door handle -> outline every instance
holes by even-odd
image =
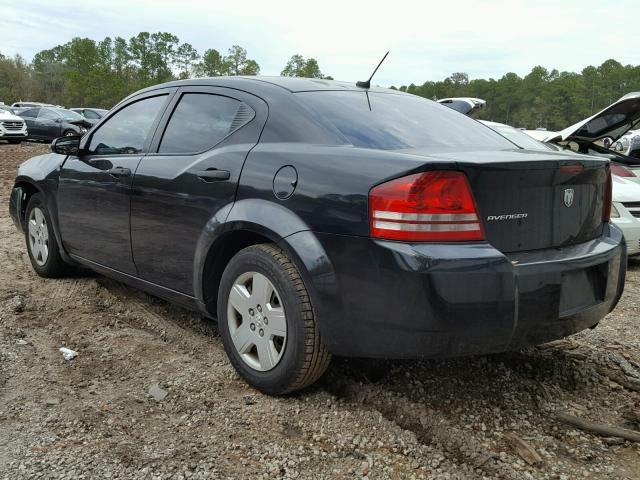
[[[107,169],[107,173],[114,177],[124,177],[129,176],[131,175],[131,171],[129,168],[121,167],[115,167],[108,170]]]
[[[215,181],[224,180],[228,180],[230,177],[230,172],[225,170],[219,170],[214,168],[200,171],[199,170],[196,174],[200,180],[209,183]]]

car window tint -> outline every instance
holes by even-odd
[[[101,118],[98,114],[91,110],[84,110],[84,116],[88,119],[99,119]],[[80,113],[82,112],[77,112]]]
[[[232,132],[253,118],[254,112],[245,104],[232,98],[211,94],[187,93],[183,95],[173,113],[162,138],[159,149],[160,153],[195,153],[204,151],[214,146]],[[241,116],[243,120],[234,121]]]
[[[421,147],[435,147],[442,149],[467,147],[476,149],[513,148],[513,144],[469,117],[437,103],[417,96],[408,95],[353,91],[346,92],[336,91],[297,92],[296,96],[309,108],[309,112],[320,122],[325,125],[333,125],[345,140],[356,147],[380,149],[407,149]]]
[[[38,119],[49,120],[54,120],[60,118],[60,115],[55,112],[48,109],[41,109],[38,115]]]
[[[38,108],[31,108],[33,109],[28,109],[20,113],[20,116],[33,118],[37,117],[40,109]]]
[[[93,134],[88,149],[90,153],[98,155],[129,154],[140,153],[154,121],[164,104],[167,94],[143,99],[125,107],[111,117]]]

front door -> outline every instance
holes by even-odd
[[[266,103],[250,94],[231,89],[208,87],[182,87],[176,94],[165,114],[152,145],[151,152],[142,159],[134,180],[131,210],[131,236],[134,260],[141,278],[189,295],[194,295],[193,279],[196,248],[208,222],[232,205],[243,164],[248,153],[257,142],[267,114]]]
[[[58,210],[61,235],[66,251],[73,256],[131,275],[137,275],[131,252],[129,221],[130,211],[130,195],[133,176],[150,143],[153,133],[173,91],[164,89],[138,96],[119,108],[82,142],[80,155],[68,157],[61,168],[58,198]]]

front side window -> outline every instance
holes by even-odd
[[[88,119],[100,119],[101,117],[95,112],[91,110],[84,110],[84,116]]]
[[[241,116],[244,124],[253,117],[253,113],[247,105],[237,100],[224,96],[202,93],[185,93],[180,100],[173,113],[162,138],[159,149],[159,153],[198,153],[209,149],[215,145],[240,126],[234,119]]]
[[[166,94],[140,100],[121,109],[104,123],[92,136],[88,148],[90,154],[101,155],[134,154],[142,152],[145,141],[150,132],[151,127],[162,108],[167,98]]]

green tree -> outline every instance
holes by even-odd
[[[313,58],[305,59],[301,54],[294,54],[287,63],[281,74],[282,76],[314,78],[325,78],[320,69],[317,60]]]
[[[225,57],[225,61],[229,67],[228,75],[258,75],[260,71],[259,65],[256,61],[247,58],[247,51],[243,48],[237,45],[233,45],[228,51],[228,55]]]
[[[178,48],[175,54],[175,63],[179,70],[179,78],[184,79],[188,78],[193,71],[196,63],[199,58],[199,55],[194,47],[188,43],[183,43]]]
[[[196,68],[197,76],[203,76],[210,77],[228,75],[229,69],[229,65],[217,49],[209,49],[204,52],[201,59]]]

